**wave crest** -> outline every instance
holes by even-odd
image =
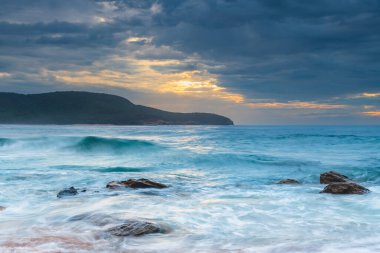
[[[7,138],[0,138],[0,147],[3,146],[7,145],[12,143],[12,140]]]
[[[109,138],[90,136],[82,138],[79,142],[74,145],[74,148],[81,151],[103,151],[105,150],[117,152],[128,150],[147,148],[153,148],[158,145],[148,141],[138,140],[123,139],[117,138]]]

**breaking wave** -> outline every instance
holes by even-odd
[[[125,139],[115,138],[108,138],[91,136],[87,136],[78,141],[73,147],[77,150],[82,151],[89,151],[87,152],[96,151],[109,151],[120,152],[128,150],[140,149],[153,148],[158,146],[153,143],[148,141],[138,140]]]
[[[0,147],[3,146],[7,145],[13,142],[11,141],[13,140],[6,138],[0,138]]]

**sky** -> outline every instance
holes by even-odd
[[[135,103],[172,111],[189,112],[212,112],[228,116],[237,124],[331,124],[335,125],[368,124],[380,124],[380,0],[320,0],[316,1],[294,0],[123,0],[112,1],[81,0],[0,0],[0,92],[34,93],[73,90],[101,92],[123,96]]]

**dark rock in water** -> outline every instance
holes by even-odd
[[[139,188],[159,188],[159,189],[168,187],[167,185],[156,182],[147,179],[141,178],[143,179],[136,179],[138,180],[132,179],[130,179],[126,181],[113,181],[108,183],[106,187],[112,189],[117,189],[122,187]]]
[[[322,173],[320,176],[320,183],[323,184],[328,184],[338,182],[346,182],[350,181],[348,177],[339,173],[333,171],[329,171],[329,172]]]
[[[68,196],[73,196],[78,194],[78,190],[73,187],[69,187],[71,188],[65,189],[61,191],[57,194],[57,197],[60,198]]]
[[[321,193],[341,194],[362,194],[367,193],[370,191],[368,189],[362,186],[352,182],[339,182],[337,183],[332,183],[326,186]]]
[[[0,211],[2,211],[6,209],[6,207],[2,206],[0,206]]]
[[[127,221],[126,223],[109,229],[106,231],[115,236],[139,236],[152,233],[160,233],[161,231],[161,227],[153,223],[141,221],[135,221],[131,220],[133,221]]]
[[[113,189],[118,189],[122,187],[126,187],[120,183],[123,181],[119,182],[121,181],[112,181],[108,183],[107,182],[106,188]]]
[[[285,179],[283,180],[282,180],[276,183],[277,184],[301,184],[300,182],[294,179]]]

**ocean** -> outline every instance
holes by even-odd
[[[0,206],[6,208],[0,212],[0,252],[240,252],[271,253],[320,252],[380,252],[380,126],[374,126],[28,126],[0,125]],[[362,195],[333,195],[319,193],[325,187],[318,182],[320,173],[332,170],[342,173],[369,189],[370,193]],[[166,228],[164,232],[135,237],[121,237],[110,235],[106,230],[129,219],[152,222]],[[136,189],[114,190],[105,187],[109,181],[145,178],[169,185],[166,189]],[[73,196],[57,199],[57,192],[72,186],[85,191]],[[275,182],[288,178],[297,179],[302,185],[280,185]]]

